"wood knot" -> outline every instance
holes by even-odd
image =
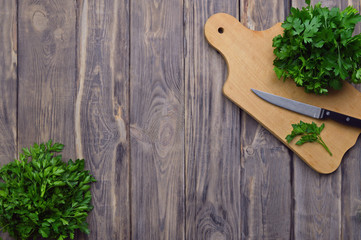
[[[54,35],[55,39],[60,39],[58,40],[64,41],[63,36],[64,32],[61,28],[57,28],[54,32]]]
[[[249,155],[253,155],[254,153],[254,149],[251,147],[247,147],[246,149],[246,153]]]
[[[34,28],[38,31],[43,31],[47,28],[48,24],[48,19],[45,13],[39,10],[36,10],[33,15],[32,20]]]
[[[163,127],[160,129],[158,139],[159,139],[159,143],[163,146],[166,146],[172,143],[172,139],[174,138],[174,130],[173,126],[169,123],[167,123],[169,122],[165,123]]]

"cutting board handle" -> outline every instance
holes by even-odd
[[[278,23],[266,30],[262,31],[257,31],[251,30],[243,25],[234,17],[225,13],[216,13],[209,18],[206,23],[204,29],[204,33],[208,43],[214,47],[224,58],[227,64],[228,70],[228,74],[227,81],[232,77],[228,76],[233,73],[230,69],[239,68],[242,72],[244,68],[248,68],[249,62],[249,57],[264,59],[263,58],[262,54],[257,54],[257,50],[255,48],[254,50],[253,39],[266,42],[263,44],[269,44],[268,39],[275,36],[280,33],[281,23]],[[234,34],[242,34],[242,39],[238,43],[234,43],[237,36]],[[245,58],[234,61],[229,59],[231,57],[235,57],[242,58],[244,56],[248,56]],[[238,56],[235,56],[234,52],[238,53]],[[240,48],[235,46],[243,46]],[[250,51],[254,51],[253,55]],[[234,63],[238,65],[232,66]]]

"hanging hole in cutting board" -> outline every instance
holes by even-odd
[[[219,33],[222,34],[224,33],[224,28],[223,27],[219,27],[218,30]]]

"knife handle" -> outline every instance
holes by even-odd
[[[361,119],[359,119],[346,115],[329,110],[325,109],[322,109],[321,115],[321,119],[331,119],[343,124],[355,127],[361,128]]]

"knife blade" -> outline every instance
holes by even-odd
[[[331,119],[340,123],[350,126],[361,128],[361,119],[350,116],[312,105],[304,103],[294,100],[279,96],[269,93],[254,89],[251,89],[257,96],[266,101],[277,106],[284,108],[297,113],[311,117],[317,119]]]

